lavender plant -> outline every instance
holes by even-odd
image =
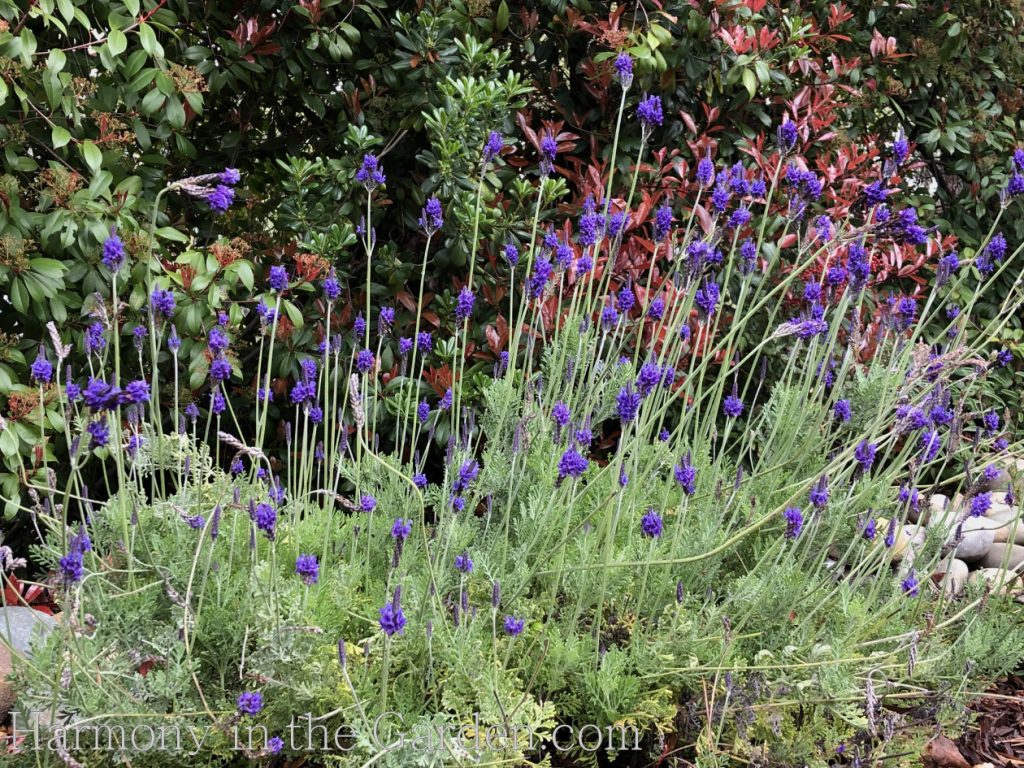
[[[504,256],[493,278],[507,283],[507,316],[514,320],[481,405],[463,397],[481,258],[472,260],[442,339],[420,324],[432,236],[449,224],[444,199],[430,197],[419,220],[425,236],[414,337],[395,338],[393,306],[373,304],[368,282],[377,246],[373,223],[388,179],[383,161],[367,153],[355,176],[363,191],[357,226],[367,267],[365,305],[353,308],[351,328],[334,321],[357,287],[329,275],[322,283],[323,337],[302,358],[288,393],[274,393],[270,374],[283,300],[294,279],[282,266],[245,307],[226,308],[216,326],[205,329],[209,379],[202,402],[188,402],[177,374],[170,381],[157,377],[159,360],[179,368],[179,312],[170,283],[154,261],[150,299],[130,350],[119,310],[98,319],[88,371],[70,371],[58,328],[31,373],[40,387],[60,398],[71,453],[69,469],[31,487],[42,540],[37,556],[60,574],[64,620],[47,645],[18,670],[21,713],[45,712],[52,722],[149,722],[208,728],[200,765],[270,763],[311,751],[314,765],[545,764],[552,754],[592,765],[597,753],[625,745],[559,738],[559,725],[636,729],[636,748],[649,757],[716,763],[728,755],[781,762],[877,759],[893,751],[893,729],[911,711],[959,717],[956,706],[1024,653],[1009,592],[1018,563],[969,584],[956,582],[949,564],[975,518],[1014,503],[1014,491],[992,468],[1019,454],[996,414],[989,415],[981,386],[990,370],[1006,362],[1000,350],[965,345],[965,324],[989,284],[1020,256],[998,237],[999,219],[973,265],[947,254],[939,287],[926,295],[885,296],[881,322],[869,322],[871,254],[897,242],[936,244],[890,182],[905,156],[898,144],[861,203],[832,219],[817,207],[823,183],[794,155],[795,125],[781,125],[768,178],[739,165],[717,169],[709,157],[699,161],[693,194],[657,210],[650,221],[651,260],[622,280],[615,266],[663,110],[658,95],[631,93],[632,69],[627,55],[616,59],[622,97],[603,198],[588,200],[580,212],[576,242],[565,241],[549,201],[558,184],[558,142],[541,136],[532,218],[519,245],[476,243],[479,215],[508,139],[495,131],[481,148],[474,203],[464,221],[475,248],[493,247]],[[228,389],[236,362],[230,352],[242,311],[257,319],[254,432],[244,431]],[[231,204],[237,172],[176,182],[167,191],[204,197],[215,214]],[[408,736],[419,728],[483,729],[497,737],[451,740],[434,752]],[[268,456],[267,414],[272,403],[291,412],[281,461]],[[643,140],[630,179],[615,178],[621,131],[638,130]],[[452,361],[453,386],[438,397],[424,382],[425,360]],[[986,334],[996,336],[1024,299],[1019,277]],[[104,245],[112,307],[119,307],[117,234]],[[100,463],[109,486],[101,493],[83,483],[83,467]],[[961,495],[946,514],[926,514],[939,493]],[[382,421],[395,418],[395,444],[380,440]],[[179,764],[177,755],[148,755],[146,765]],[[971,285],[973,299],[954,309],[949,300]],[[38,754],[21,752],[13,764],[37,763]],[[398,360],[398,374],[382,371],[382,359]]]

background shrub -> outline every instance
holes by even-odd
[[[637,58],[635,91],[656,90],[666,100],[666,121],[658,140],[672,148],[648,160],[666,171],[642,182],[637,202],[643,211],[686,191],[696,161],[709,150],[721,166],[760,153],[783,112],[800,127],[800,150],[829,180],[840,208],[870,179],[881,142],[903,126],[915,150],[908,174],[918,205],[968,257],[983,238],[1011,169],[1006,159],[1020,139],[1021,15],[1009,2],[905,3],[669,3],[636,7],[588,2],[509,3],[249,2],[231,5],[188,2],[45,0],[28,5],[2,0],[0,40],[0,284],[10,301],[0,304],[0,389],[15,436],[0,442],[5,468],[0,483],[5,498],[20,497],[25,479],[61,439],[60,415],[51,409],[45,444],[20,419],[37,395],[21,385],[50,319],[77,332],[72,367],[81,368],[82,337],[97,306],[99,244],[116,225],[133,257],[131,309],[143,306],[147,269],[142,257],[151,244],[189,302],[185,350],[194,387],[204,379],[206,363],[198,339],[222,301],[252,287],[272,263],[284,262],[312,280],[334,265],[355,307],[362,306],[363,255],[356,244],[351,176],[364,150],[380,152],[389,175],[387,213],[374,221],[381,244],[372,273],[373,296],[396,295],[405,306],[423,243],[415,225],[425,195],[435,191],[462,213],[471,205],[475,149],[497,124],[520,137],[479,224],[486,255],[516,236],[529,190],[516,180],[516,169],[535,160],[538,116],[561,116],[560,200],[572,207],[601,185],[618,91],[611,87],[610,57],[625,47]],[[170,199],[152,245],[142,234],[155,193],[170,179],[237,166],[246,172],[245,204],[218,223],[215,237],[200,204]],[[472,249],[467,215],[452,215],[431,256],[426,322],[434,325],[452,304]],[[317,331],[306,326],[313,302],[290,302],[275,371],[281,389]],[[878,276],[883,290],[930,279],[929,254],[909,260],[894,250]],[[492,329],[478,344],[500,338],[508,319],[500,317],[502,289],[485,293]],[[1014,276],[1008,273],[978,307],[979,319],[993,315]],[[1019,319],[1002,329],[1000,341],[1016,351],[1022,337]],[[1006,406],[1014,404],[1009,370],[992,377]],[[617,158],[626,174],[639,137],[629,133]],[[1020,241],[1024,225],[1016,218],[1002,222],[1012,245]],[[622,252],[628,257],[643,250],[631,231]],[[443,391],[444,367],[430,375]]]

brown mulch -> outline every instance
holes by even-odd
[[[971,704],[971,710],[977,714],[977,721],[957,740],[956,744],[964,758],[971,764],[990,763],[996,766],[1024,766],[1024,675],[1010,675],[991,686],[987,694]]]

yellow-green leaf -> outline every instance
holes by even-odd
[[[750,98],[753,99],[756,93],[758,84],[756,75],[753,69],[744,69],[743,71],[742,78],[743,84],[748,92]]]
[[[68,130],[60,126],[54,125],[51,131],[51,137],[53,148],[59,148],[65,146],[71,139],[71,135]]]
[[[80,146],[80,151],[84,160],[91,171],[95,174],[100,168],[102,164],[102,153],[96,145],[91,140],[86,140]]]
[[[120,30],[115,28],[110,30],[107,40],[107,44],[111,54],[115,56],[119,55],[125,51],[127,47],[127,39],[124,33]]]

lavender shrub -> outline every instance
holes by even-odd
[[[529,731],[536,738],[460,742],[430,764],[537,761],[556,747],[582,760],[585,747],[551,740],[555,724],[630,725],[649,760],[675,732],[687,760],[737,755],[823,763],[845,752],[865,761],[891,750],[875,719],[917,708],[945,716],[961,692],[1012,666],[1024,651],[1005,591],[1014,574],[955,588],[943,576],[970,517],[988,512],[992,466],[1019,454],[982,398],[987,372],[1007,361],[1000,350],[965,346],[965,327],[990,283],[1020,255],[997,236],[998,219],[977,258],[944,259],[942,286],[924,295],[878,297],[869,290],[871,255],[900,243],[937,243],[890,182],[901,157],[898,149],[858,205],[831,219],[820,207],[823,183],[792,154],[796,127],[782,122],[769,176],[700,159],[690,198],[675,200],[651,217],[651,266],[627,276],[614,268],[638,181],[663,119],[658,95],[631,98],[632,62],[620,55],[615,65],[623,92],[609,168],[615,169],[621,130],[636,130],[643,140],[627,185],[609,174],[604,199],[586,201],[573,243],[543,202],[557,183],[558,142],[542,139],[527,241],[493,244],[514,324],[479,407],[464,396],[465,354],[476,335],[474,265],[468,271],[442,339],[421,330],[424,284],[432,238],[454,216],[437,197],[427,200],[420,223],[425,240],[413,337],[395,337],[393,305],[373,306],[368,280],[376,246],[373,223],[387,179],[382,160],[366,154],[359,169],[362,249],[367,260],[366,300],[349,329],[332,322],[355,290],[332,272],[322,283],[323,335],[300,356],[289,393],[273,393],[270,377],[283,301],[295,277],[274,265],[261,292],[205,332],[210,376],[197,400],[178,378],[179,316],[173,282],[156,262],[135,355],[124,340],[122,312],[98,320],[89,371],[66,371],[60,332],[31,366],[35,383],[62,399],[69,468],[31,487],[46,560],[61,576],[62,628],[18,674],[21,707],[129,725],[147,717],[210,729],[199,765],[230,765],[299,756],[311,747],[290,738],[288,724],[306,713],[341,739],[330,764],[404,766],[424,758],[414,741],[382,747],[426,724]],[[243,433],[228,383],[239,364],[231,350],[243,308],[262,333],[252,378],[255,431]],[[231,205],[240,175],[231,169],[169,185],[221,212]],[[483,199],[509,140],[494,131],[481,149],[476,204],[462,223],[476,233]],[[271,404],[291,412],[283,462],[268,457],[267,414]],[[454,384],[439,398],[423,382],[426,363],[454,353]],[[931,494],[961,492],[950,521],[924,524]],[[983,336],[993,339],[1022,302],[1020,279]],[[104,245],[112,307],[119,299],[117,235]],[[104,501],[82,482],[84,467],[101,462],[108,482]],[[971,302],[950,313],[950,298],[964,284],[975,288]],[[258,740],[236,747],[238,722],[258,726]],[[396,448],[379,438],[387,414],[396,417]],[[155,754],[146,765],[179,765],[175,756]],[[174,365],[174,376],[160,380],[157,359]],[[37,755],[22,750],[12,765],[36,764]],[[384,359],[399,361],[399,375],[384,377]],[[1000,487],[999,504],[1012,504],[1013,488]],[[781,352],[782,372],[765,373]]]

